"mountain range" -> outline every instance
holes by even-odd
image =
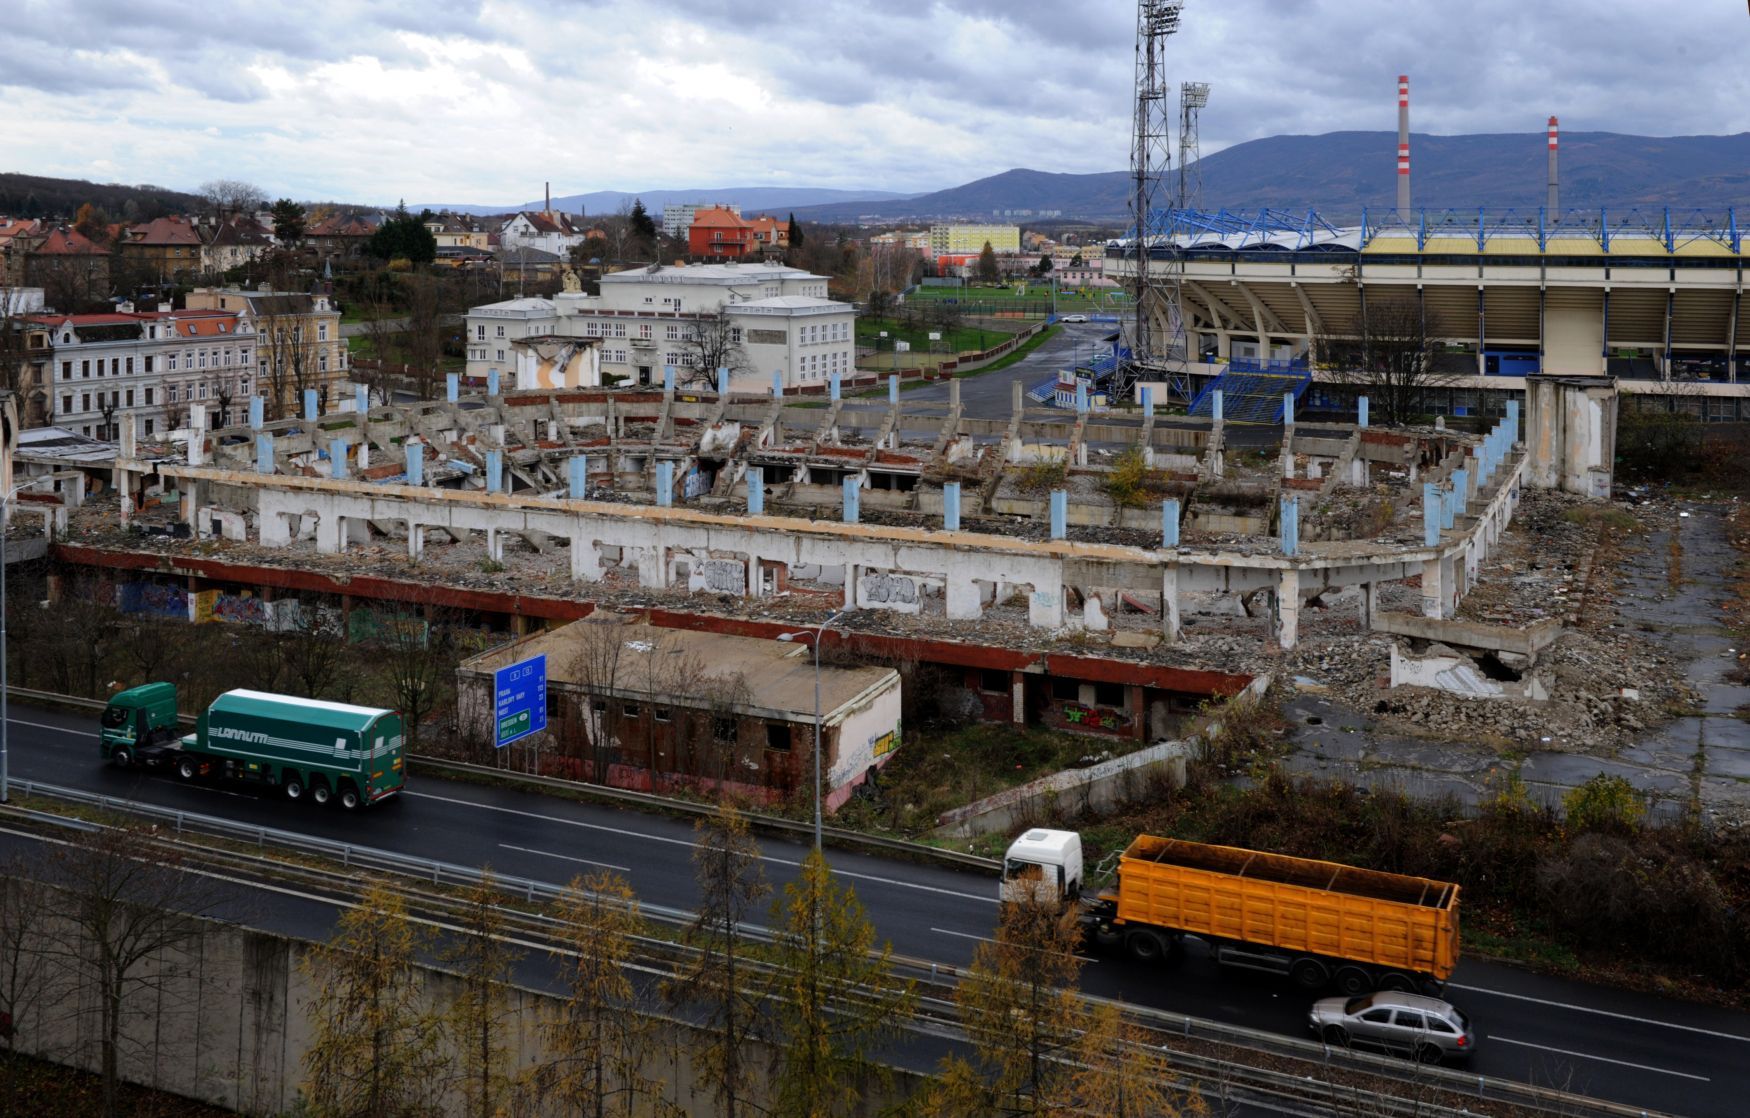
[[[1391,208],[1395,197],[1395,133],[1350,131],[1313,136],[1275,136],[1234,145],[1199,161],[1202,209],[1256,210],[1262,206],[1298,212],[1314,207],[1327,217],[1357,217],[1363,208]],[[1561,207],[1586,209],[1661,206],[1718,213],[1729,206],[1750,206],[1750,133],[1725,136],[1650,137],[1598,132],[1570,132],[1561,135]],[[996,210],[1060,211],[1061,217],[1116,221],[1125,218],[1133,182],[1128,171],[1065,175],[1016,168],[946,190],[882,202],[840,202],[795,209],[798,219],[824,222],[883,221],[934,218],[993,218]],[[1537,134],[1412,135],[1412,205],[1418,209],[1538,208],[1546,202],[1546,135]],[[1039,220],[1021,215],[1006,220]],[[1176,187],[1176,170],[1167,179]]]
[[[660,221],[662,207],[667,204],[706,202],[739,205],[744,213],[779,212],[813,206],[892,202],[912,197],[908,194],[876,190],[853,190],[800,187],[725,187],[632,192],[602,191],[553,197],[552,202],[554,209],[565,213],[609,216],[637,198]],[[491,215],[543,209],[546,199],[536,199],[516,205],[493,206],[487,205],[423,203],[407,207],[416,213],[424,209],[481,215]]]

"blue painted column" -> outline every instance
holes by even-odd
[[[943,488],[944,512],[944,529],[950,531],[959,531],[961,524],[961,482],[945,482]]]
[[[656,464],[655,478],[656,492],[656,502],[659,507],[672,507],[673,501],[674,464],[670,461],[661,461]]]
[[[249,423],[252,429],[259,431],[264,424],[264,398],[258,395],[250,397],[249,410]]]
[[[423,468],[424,448],[422,443],[409,443],[405,445],[407,483],[414,486],[424,485]]]
[[[1423,485],[1424,546],[1438,546],[1441,531],[1443,500],[1440,490],[1435,483],[1428,482]]]
[[[829,398],[834,401],[841,399],[841,374],[837,373],[831,373],[829,380]]]
[[[1441,530],[1446,531],[1452,530],[1456,522],[1457,496],[1453,480],[1449,480],[1447,484],[1442,491],[1441,516]]]
[[[1506,420],[1509,445],[1520,443],[1520,408],[1519,401],[1511,398],[1507,403],[1507,415]]]
[[[1155,415],[1152,387],[1145,385],[1140,388],[1141,406],[1145,416],[1150,417]]]
[[[891,405],[897,406],[899,402],[899,385],[900,379],[897,374],[890,374],[888,379],[889,401]]]
[[[1180,502],[1176,499],[1167,499],[1162,501],[1162,548],[1177,548],[1180,542]]]
[[[331,477],[338,480],[347,478],[347,458],[349,447],[348,441],[343,439],[331,440],[330,447]]]
[[[1067,493],[1063,490],[1053,490],[1050,496],[1050,531],[1052,539],[1065,539],[1067,534]]]
[[[764,515],[764,488],[763,467],[749,467],[746,472],[747,511],[749,515]]]
[[[489,397],[498,397],[500,394],[500,372],[496,369],[490,369],[488,373],[487,393]]]
[[[1452,477],[1453,495],[1453,515],[1455,519],[1464,515],[1468,507],[1469,493],[1469,470],[1465,468],[1455,470]],[[1452,523],[1445,526],[1452,527]]]
[[[498,493],[503,491],[503,471],[502,452],[498,450],[487,450],[485,457],[485,470],[486,492],[491,493]]]
[[[569,499],[581,500],[586,498],[587,486],[588,460],[587,456],[579,456],[568,460]]]
[[[451,403],[456,403],[459,398],[459,376],[456,372],[446,373],[446,400]]]
[[[303,412],[305,420],[313,422],[318,418],[318,395],[316,389],[305,389],[303,395]]]
[[[783,394],[783,376],[781,371],[774,371],[772,375],[772,394],[774,398],[781,398]]]
[[[1295,401],[1293,392],[1285,392],[1283,395],[1283,421],[1285,425],[1291,425],[1295,422],[1294,415],[1294,407]]]
[[[1282,553],[1286,556],[1294,556],[1298,553],[1299,533],[1298,523],[1299,519],[1299,503],[1297,498],[1284,494],[1280,499],[1279,530],[1279,540]]]
[[[1087,414],[1090,409],[1090,404],[1086,382],[1078,378],[1076,384],[1074,400],[1077,414]]]
[[[664,389],[665,393],[672,393],[675,389],[676,377],[675,368],[671,365],[665,365],[664,370]]]
[[[274,472],[274,436],[269,433],[261,433],[256,436],[256,473],[270,474]]]
[[[845,478],[842,483],[843,503],[843,522],[847,524],[855,524],[859,522],[860,514],[860,502],[859,479],[853,476]]]
[[[361,417],[369,413],[369,390],[363,386],[355,386],[355,410]]]
[[[1364,429],[1369,426],[1369,414],[1370,402],[1368,397],[1364,395],[1358,398],[1358,418],[1357,423],[1359,427]]]
[[[720,398],[727,398],[729,391],[729,369],[720,366],[717,370],[717,393]]]
[[[1223,391],[1218,389],[1212,393],[1212,418],[1214,422],[1224,422],[1224,410]]]

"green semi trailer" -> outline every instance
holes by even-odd
[[[137,764],[171,766],[185,781],[205,777],[258,782],[278,789],[290,800],[308,797],[320,805],[333,801],[350,810],[386,799],[404,788],[403,719],[397,711],[236,689],[220,695],[197,719],[194,733],[181,733],[175,685],[152,682],[113,695],[101,718],[100,745],[102,757],[120,768]]]

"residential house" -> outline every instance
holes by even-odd
[[[688,234],[688,252],[692,257],[704,259],[742,259],[759,252],[754,223],[740,217],[728,207],[713,206],[699,209],[694,215]]]
[[[978,255],[984,246],[988,242],[996,254],[1013,254],[1021,252],[1020,227],[1013,225],[981,224],[935,224],[930,228],[930,253],[938,257],[949,255]]]
[[[195,275],[202,271],[202,239],[200,227],[185,217],[167,216],[127,228],[117,247],[122,260],[135,266],[135,275],[155,277],[160,284]]]
[[[0,217],[0,287],[21,287],[25,281],[25,256],[45,237],[45,230],[41,222],[35,219],[20,219]]]
[[[851,375],[855,362],[854,307],[827,298],[827,279],[778,262],[643,267],[602,275],[599,295],[562,291],[550,299],[517,300],[473,309],[467,316],[468,373],[480,377],[493,367],[507,372],[511,362],[510,342],[518,337],[600,338],[602,378],[618,383],[662,384],[665,366],[675,368],[678,383],[693,379],[713,382],[716,368],[729,368],[733,389],[769,390],[775,372],[786,389],[823,388],[833,373]]]
[[[70,227],[58,226],[47,231],[46,235],[25,253],[25,285],[43,288],[47,303],[61,311],[73,310],[83,304],[107,298],[111,287],[110,252]]]
[[[440,251],[446,248],[466,248],[484,251],[489,249],[489,233],[470,217],[444,211],[425,221],[426,228],[433,234],[436,245]]]
[[[317,390],[324,411],[336,405],[346,394],[349,375],[348,351],[340,330],[340,315],[326,295],[233,288],[197,288],[186,298],[190,310],[224,310],[248,316],[259,339],[255,349],[257,393],[266,397],[269,416],[276,417],[299,414],[304,390]]]
[[[664,205],[661,224],[662,233],[674,238],[688,238],[691,225],[698,211],[705,209],[724,209],[739,217],[741,213],[740,206],[731,204],[691,203],[670,203]]]
[[[321,259],[354,259],[364,257],[366,243],[376,229],[376,225],[364,216],[336,212],[328,215],[306,227],[305,244]]]
[[[560,259],[567,259],[572,247],[582,243],[584,238],[580,222],[574,224],[571,215],[552,211],[537,212],[525,210],[508,219],[499,230],[500,242],[505,249],[533,249],[548,253]]]
[[[216,225],[202,228],[209,235],[201,250],[202,271],[207,274],[216,275],[252,262],[267,253],[273,246],[273,238],[267,229],[251,218],[236,216],[223,221]]]
[[[768,215],[761,215],[750,219],[756,248],[767,258],[780,257],[789,246],[789,221]]]

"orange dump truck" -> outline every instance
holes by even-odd
[[[1205,940],[1220,963],[1290,976],[1295,984],[1311,992],[1331,984],[1348,996],[1375,989],[1438,992],[1455,967],[1459,952],[1458,886],[1450,883],[1259,851],[1139,835],[1120,856],[1114,886],[1080,896],[1084,919],[1103,942],[1121,941],[1133,956],[1149,961],[1167,956],[1185,934]],[[1004,871],[1048,882],[1063,876],[1024,865],[1012,852]],[[1036,838],[1024,848],[1049,849],[1051,845]],[[1074,844],[1079,867],[1080,838]]]

